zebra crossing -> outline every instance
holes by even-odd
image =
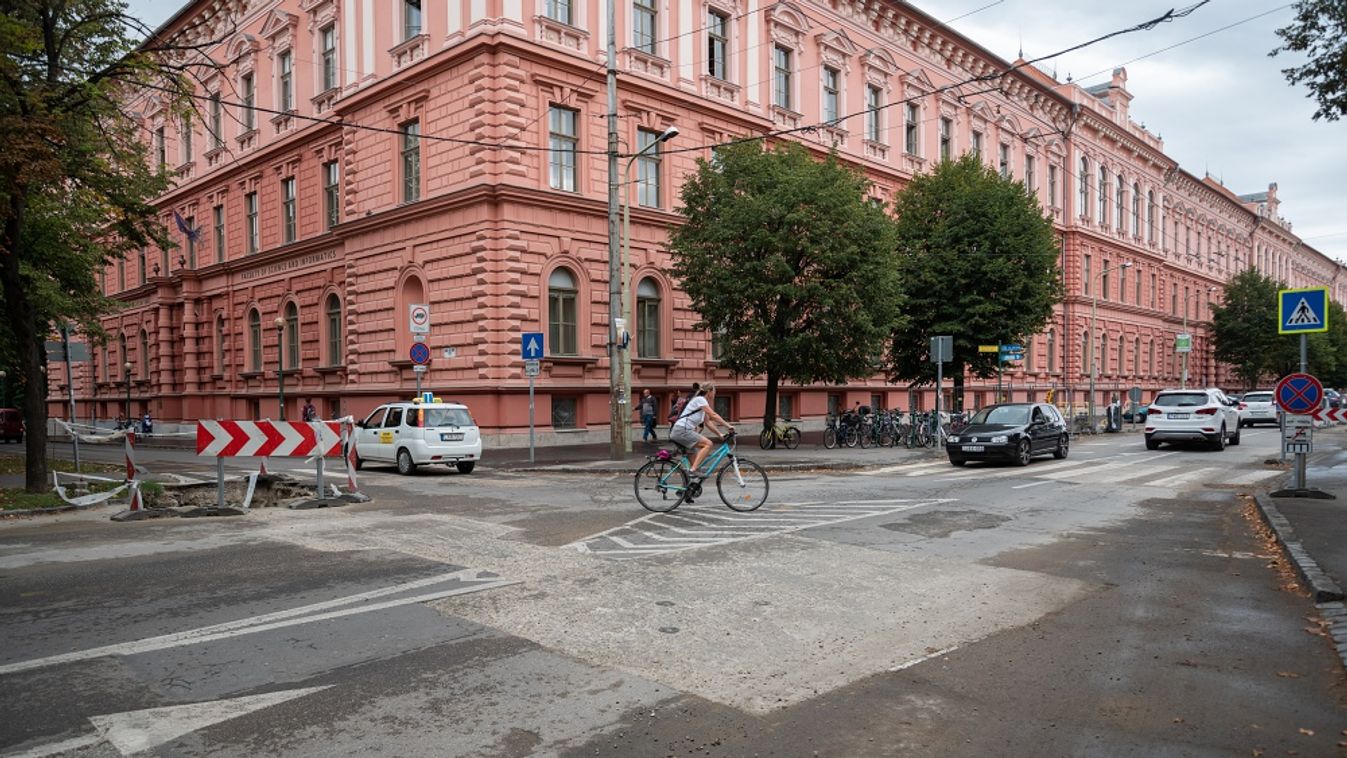
[[[1284,474],[1280,470],[1259,468],[1232,473],[1229,466],[1194,466],[1191,458],[1182,458],[1163,463],[1157,462],[1163,455],[1121,460],[1115,458],[1099,459],[1037,460],[1028,467],[1005,466],[1001,467],[974,466],[957,470],[945,459],[885,466],[857,473],[863,476],[937,477],[944,481],[961,480],[1032,479],[1069,484],[1130,484],[1172,489],[1179,487],[1206,483],[1227,486],[1250,486]]]
[[[581,552],[611,559],[631,559],[727,544],[793,532],[813,527],[837,524],[870,517],[890,514],[954,501],[950,498],[892,499],[817,501],[783,503],[769,502],[757,511],[746,513],[729,512],[717,501],[683,506],[669,513],[652,513],[620,526],[581,539],[568,546]]]

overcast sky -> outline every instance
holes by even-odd
[[[1303,87],[1290,87],[1279,71],[1300,61],[1294,56],[1266,56],[1280,42],[1273,31],[1293,19],[1292,5],[1272,0],[1210,0],[1191,14],[1149,30],[1123,35],[1038,65],[1064,81],[1068,75],[1085,86],[1108,81],[1115,66],[1126,65],[1133,118],[1164,139],[1166,152],[1197,178],[1209,173],[1238,194],[1264,191],[1276,181],[1283,216],[1293,224],[1294,233],[1322,252],[1347,263],[1347,120],[1313,122],[1314,104]],[[1128,4],[1087,0],[917,0],[913,4],[939,19],[949,20],[952,27],[1002,58],[1013,61],[1022,47],[1026,59],[1033,59],[1157,17],[1175,7],[1176,0],[1136,0]],[[155,27],[183,6],[185,0],[129,0],[130,12]],[[1177,0],[1180,10],[1201,0]]]

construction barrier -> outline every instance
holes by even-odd
[[[326,497],[325,472],[325,458],[341,456],[346,463],[348,490],[353,495],[357,494],[350,450],[354,418],[346,417],[340,420],[300,422],[274,421],[200,420],[197,425],[197,456],[217,458],[218,508],[224,511],[224,459],[228,457],[251,456],[264,458],[261,474],[265,471],[265,457],[303,457],[316,464],[318,501],[323,503]],[[248,494],[242,509],[247,510],[258,474],[254,474],[250,481]]]

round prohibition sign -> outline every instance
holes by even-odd
[[[427,325],[429,316],[428,309],[424,307],[416,307],[411,310],[411,319],[414,325],[418,327]]]
[[[409,357],[412,362],[417,365],[425,365],[430,361],[431,353],[429,348],[425,343],[417,342],[412,345],[409,351]]]
[[[1274,394],[1277,404],[1284,412],[1292,414],[1307,414],[1319,408],[1324,396],[1322,384],[1315,376],[1302,373],[1292,373],[1283,378],[1276,386]]]

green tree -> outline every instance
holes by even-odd
[[[874,373],[900,312],[892,224],[881,205],[867,201],[868,181],[839,162],[835,154],[819,161],[793,142],[768,148],[755,141],[719,148],[712,162],[699,161],[697,172],[683,185],[680,211],[686,222],[671,231],[673,272],[700,318],[698,327],[710,330],[718,346],[720,365],[742,375],[766,375],[767,392],[764,424],[775,423],[778,385],[783,380],[801,383],[840,382]]]
[[[125,14],[125,4],[116,0],[0,0],[0,133],[6,135],[0,153],[0,302],[10,315],[0,327],[0,339],[19,372],[27,430],[26,489],[39,492],[47,487],[45,450],[47,417],[44,343],[58,323],[71,322],[95,337],[100,332],[96,318],[112,305],[102,295],[96,276],[108,263],[146,244],[170,245],[150,201],[170,185],[162,167],[151,165],[135,114],[129,112],[130,99],[140,86],[152,89],[180,116],[192,77],[212,67],[207,59],[195,54],[215,41],[183,45],[162,38],[141,43],[147,29]]]
[[[996,374],[998,356],[977,351],[977,345],[1013,343],[1043,331],[1062,293],[1058,261],[1059,249],[1051,222],[1045,217],[1033,195],[1020,183],[1003,178],[972,155],[940,163],[932,173],[917,176],[895,196],[900,270],[907,319],[906,328],[893,334],[889,358],[892,377],[916,383],[933,382],[936,368],[928,359],[930,336],[953,335],[953,362],[944,370],[954,378],[956,396],[961,396],[964,370],[984,378]]]
[[[1287,51],[1306,54],[1309,59],[1305,64],[1281,70],[1283,74],[1292,85],[1304,83],[1310,90],[1310,95],[1316,99],[1318,107],[1312,119],[1334,121],[1347,114],[1347,3],[1342,0],[1301,0],[1295,4],[1296,17],[1292,23],[1275,31],[1284,43],[1269,53],[1273,57]]]
[[[1257,387],[1265,377],[1278,372],[1280,364],[1287,360],[1286,343],[1277,333],[1277,292],[1284,286],[1254,269],[1247,269],[1226,282],[1221,303],[1213,306],[1211,319],[1212,339],[1215,358],[1232,366],[1244,389],[1251,390]]]

